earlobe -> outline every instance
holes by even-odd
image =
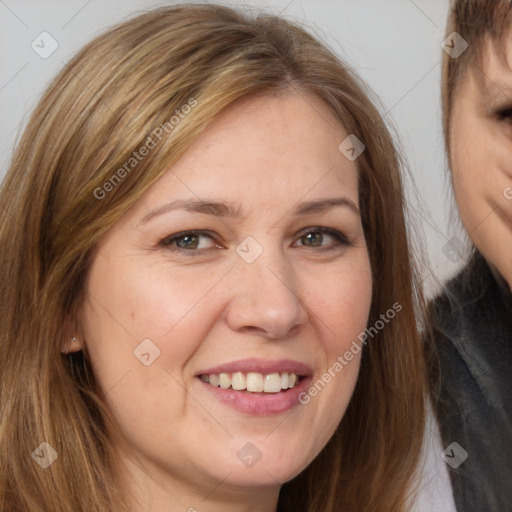
[[[73,337],[67,338],[62,342],[61,351],[62,353],[67,354],[81,351],[83,347],[79,339],[74,336]]]
[[[61,353],[66,354],[78,352],[84,349],[83,344],[78,334],[76,334],[80,332],[80,324],[76,322],[77,318],[67,318],[65,322],[62,330],[61,347]]]

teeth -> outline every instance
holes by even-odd
[[[263,375],[260,373],[248,373],[247,376],[247,391],[252,392],[263,392]]]
[[[281,377],[279,373],[274,373],[269,375],[265,375],[263,385],[263,391],[267,393],[276,393],[281,391]]]
[[[243,373],[239,372],[232,374],[232,381],[231,385],[233,390],[242,390],[246,389],[247,381],[246,377]]]
[[[221,373],[220,376],[220,387],[223,389],[228,389],[231,385],[231,379],[229,375],[225,373]]]
[[[279,373],[265,374],[254,372],[250,372],[246,374],[242,372],[238,372],[231,374],[226,373],[203,375],[199,376],[202,380],[216,387],[220,387],[223,389],[230,389],[238,391],[243,391],[259,393],[263,392],[268,393],[277,393],[283,390],[295,387],[299,380],[297,374],[293,373]]]

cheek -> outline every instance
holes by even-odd
[[[222,269],[194,279],[192,270],[172,268],[167,264],[144,264],[144,258],[102,258],[91,267],[87,284],[87,299],[82,312],[85,339],[95,377],[113,417],[132,441],[142,432],[169,422],[169,418],[185,413],[186,401],[182,392],[184,383],[182,369],[198,348],[211,327],[209,321],[214,315],[214,305],[206,298],[223,274]]]
[[[93,327],[89,334],[90,339],[100,338],[110,337],[115,333],[114,339],[124,340],[124,344],[133,344],[147,338],[161,340],[171,336],[173,331],[188,317],[196,313],[196,308],[214,287],[216,283],[222,278],[224,269],[213,270],[207,273],[202,273],[199,279],[195,270],[191,268],[179,268],[166,262],[151,263],[142,256],[133,260],[129,258],[119,258],[120,263],[113,265],[108,260],[100,261],[91,269],[88,285],[88,294],[90,306],[86,324]]]
[[[326,274],[325,278],[318,280],[311,280],[305,286],[309,290],[305,301],[319,321],[319,327],[322,331],[327,351],[332,359],[332,353],[338,355],[366,327],[372,298],[372,282],[370,266],[367,253],[340,266],[336,272]]]
[[[462,201],[469,201],[472,195],[475,199],[488,189],[491,181],[496,178],[500,167],[499,162],[508,160],[510,156],[510,140],[503,131],[505,127],[475,111],[475,101],[460,101],[455,102],[450,122],[450,164],[454,189],[457,197]]]
[[[485,144],[483,140],[486,134],[481,129],[481,123],[474,112],[474,107],[473,103],[464,97],[468,94],[463,94],[462,97],[456,97],[452,108],[452,112],[450,118],[450,128],[449,139],[450,145],[450,163],[454,184],[455,185],[463,186],[471,181],[471,176],[475,170],[475,162],[479,160],[482,156],[482,149]]]
[[[366,330],[372,295],[372,283],[369,261],[365,260],[346,266],[328,280],[318,282],[310,287],[308,303],[312,305],[309,319],[313,323],[318,334],[316,353],[318,359],[323,361],[321,368],[300,399],[304,407],[313,407],[315,412],[314,417],[317,432],[315,442],[316,449],[320,450],[329,440],[343,416],[347,408],[358,378],[363,344],[359,336]]]
[[[225,273],[223,269],[212,271],[198,279],[193,277],[194,270],[172,268],[167,264],[146,264],[143,256],[134,260],[113,257],[98,259],[91,268],[87,284],[87,299],[83,309],[84,338],[94,374],[100,388],[106,396],[111,410],[118,419],[145,417],[149,419],[157,409],[168,414],[170,410],[179,411],[183,406],[179,391],[183,384],[182,369],[193,355],[211,328],[211,319],[214,315],[211,302],[206,299]],[[153,410],[144,396],[151,396],[167,405]],[[170,374],[175,375],[176,380],[170,379]]]

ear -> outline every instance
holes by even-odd
[[[63,337],[61,341],[61,353],[67,354],[81,351],[83,348],[82,343],[76,329],[75,325],[69,319],[65,324],[63,331]]]

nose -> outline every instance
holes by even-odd
[[[284,338],[293,332],[297,331],[308,322],[308,316],[306,308],[297,293],[297,283],[289,266],[284,262],[277,262],[275,257],[271,260],[262,256],[255,262],[248,264],[242,261],[238,262],[239,267],[230,278],[234,279],[232,290],[233,294],[226,315],[228,325],[233,331],[252,333],[268,339],[275,339]]]

